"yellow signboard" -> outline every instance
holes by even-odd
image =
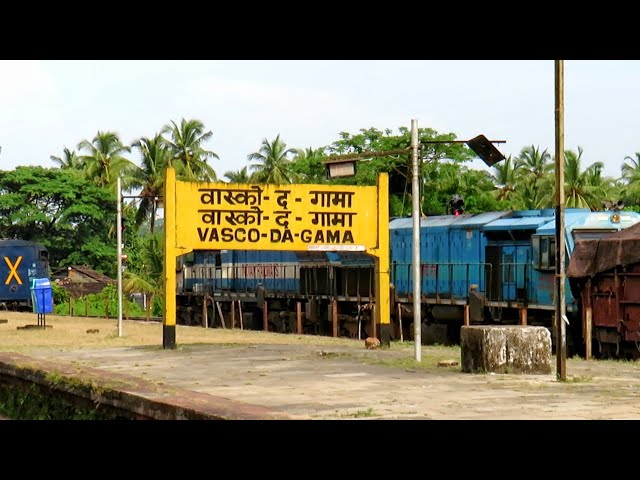
[[[362,251],[378,245],[378,189],[374,186],[357,187],[351,186],[240,184],[216,183],[197,183],[176,181],[176,197],[179,201],[175,219],[176,245],[197,249],[288,250],[307,250]]]
[[[389,275],[388,182],[387,173],[379,174],[377,187],[330,186],[320,185],[266,185],[180,182],[175,180],[175,169],[167,168],[165,177],[164,216],[164,294],[163,348],[176,348],[176,257],[194,249],[267,250],[290,250],[363,251],[375,257],[376,324],[388,331],[390,323]]]

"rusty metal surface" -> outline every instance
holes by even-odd
[[[567,277],[579,278],[591,276],[614,268],[640,262],[640,223],[618,232],[599,239],[580,240],[576,242],[567,271]]]
[[[589,295],[592,308],[593,325],[597,328],[607,328],[618,333],[624,341],[640,341],[640,262],[627,267],[626,271],[616,271],[612,273],[602,273],[593,278],[590,288],[588,285],[583,286],[583,295]]]

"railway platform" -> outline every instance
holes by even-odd
[[[26,353],[0,352],[0,374],[18,375],[38,381],[54,378],[64,378],[92,385],[92,401],[113,404],[136,412],[140,418],[163,419],[306,420],[411,419],[488,420],[513,419],[640,419],[640,367],[634,362],[602,362],[568,359],[568,370],[572,382],[558,382],[554,375],[518,375],[464,374],[450,361],[447,367],[420,368],[411,360],[412,348],[366,350],[362,341],[354,341],[352,345],[208,344],[179,345],[174,351],[155,346],[71,349],[39,348]],[[429,359],[430,347],[423,347],[424,358]]]

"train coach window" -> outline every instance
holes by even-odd
[[[532,242],[533,258],[534,268],[542,270],[555,270],[556,257],[555,246],[556,244],[555,237],[551,236],[532,236]]]

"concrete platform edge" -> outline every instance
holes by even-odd
[[[51,389],[92,401],[97,404],[104,404],[131,412],[138,418],[161,420],[285,420],[295,418],[284,413],[271,410],[264,407],[236,401],[222,397],[160,385],[124,374],[116,373],[88,367],[81,367],[34,358],[19,353],[1,352],[0,357],[0,377],[7,376],[45,386]]]

